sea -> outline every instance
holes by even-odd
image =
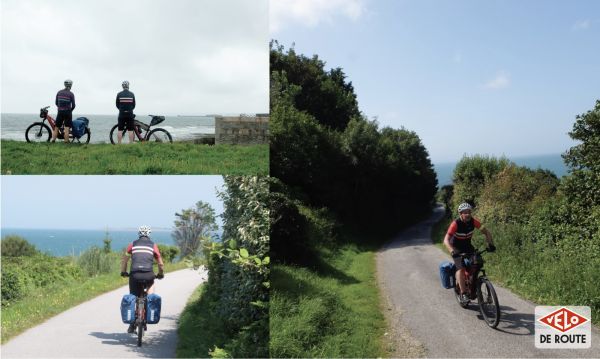
[[[111,249],[114,251],[120,251],[125,249],[130,243],[138,238],[136,229],[105,230],[63,229],[34,229],[12,228],[1,228],[1,238],[3,238],[8,235],[17,235],[24,238],[42,252],[55,256],[77,256],[94,245],[103,249],[104,244],[103,240],[108,236],[111,240]],[[170,230],[152,230],[151,238],[156,244],[175,245]]]
[[[545,155],[540,155],[516,157],[506,157],[512,162],[519,166],[527,167],[535,170],[539,168],[549,170],[555,174],[560,178],[568,174],[568,168],[564,163],[561,154],[549,154]],[[457,162],[448,162],[446,163],[435,163],[433,164],[438,180],[438,187],[446,185],[452,184],[452,176]]]
[[[187,141],[201,138],[208,134],[215,134],[215,118],[211,116],[165,116],[165,121],[153,127],[158,127],[166,129],[172,136],[174,141]],[[30,124],[40,121],[39,114],[23,114],[1,113],[1,129],[0,138],[10,140],[26,141],[25,136],[25,131]],[[78,117],[85,117],[89,119],[89,127],[91,131],[91,136],[90,143],[110,143],[109,133],[112,128],[117,122],[117,115],[112,115],[74,114],[74,119]],[[145,123],[150,123],[150,117],[137,114],[136,119]],[[55,117],[54,112],[50,115]]]

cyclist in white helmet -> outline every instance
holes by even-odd
[[[58,136],[58,129],[64,125],[64,142],[68,144],[70,131],[72,124],[72,112],[75,107],[75,97],[71,90],[73,84],[73,80],[67,79],[64,83],[65,88],[59,91],[56,95],[55,103],[57,107],[56,125],[52,132],[52,142],[55,142]]]
[[[121,276],[125,277],[129,276],[129,285],[130,293],[138,297],[143,289],[143,285],[138,281],[146,281],[150,283],[150,287],[148,290],[148,294],[154,293],[154,283],[155,275],[153,271],[153,265],[155,258],[158,263],[159,270],[156,278],[160,279],[164,278],[164,264],[158,246],[150,239],[151,229],[149,226],[143,225],[138,228],[138,234],[139,238],[129,245],[126,250],[122,260],[121,271]],[[130,255],[132,260],[129,274],[127,271],[127,266]],[[128,329],[128,333],[133,333],[135,325],[133,322]]]
[[[458,208],[459,217],[450,224],[444,239],[444,244],[451,254],[457,269],[456,276],[461,294],[461,302],[468,302],[469,298],[468,293],[468,289],[465,283],[465,270],[460,253],[471,254],[475,254],[475,249],[470,242],[476,227],[485,235],[488,246],[488,251],[492,253],[496,249],[493,243],[491,233],[477,220],[471,214],[473,208],[470,204],[465,202],[460,204]]]

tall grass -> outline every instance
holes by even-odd
[[[118,272],[119,266],[119,259],[122,256],[118,253],[112,252],[105,252],[100,248],[94,246],[82,253],[77,259],[77,263],[88,276],[95,276],[100,274],[104,274],[112,272]]]
[[[201,145],[189,143],[140,143],[129,145],[93,144],[31,143],[17,141],[1,140],[1,154],[2,174],[204,174],[265,175],[269,174],[269,145],[242,146],[238,145]]]
[[[301,265],[280,263],[272,265],[271,277],[270,316],[270,356],[275,357],[378,357],[390,355],[385,348],[384,336],[387,326],[384,316],[381,311],[381,300],[376,278],[376,266],[375,262],[377,245],[358,245],[357,234],[343,233],[328,211],[301,206],[300,210],[309,223],[306,242],[309,246],[308,262]]]

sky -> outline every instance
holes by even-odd
[[[2,0],[1,111],[5,113],[35,113],[41,106],[54,105],[55,93],[62,88],[65,79],[71,79],[76,100],[76,114],[116,114],[115,99],[124,80],[130,81],[130,89],[136,96],[136,112],[140,114],[187,115],[267,113],[269,109],[268,76],[268,0],[124,0]]]
[[[316,54],[327,63],[327,69],[341,67],[355,88],[360,109],[370,119],[376,119],[381,127],[405,128],[418,134],[434,163],[455,162],[465,155],[479,154],[511,157],[562,153],[576,143],[568,136],[577,115],[592,110],[600,94],[600,2],[593,0],[564,1],[472,0],[438,1],[422,0],[270,0],[270,37],[288,48],[293,45],[296,52],[309,56]]]
[[[127,229],[136,228],[144,224],[156,228],[173,228],[175,213],[179,213],[184,209],[195,207],[198,201],[209,203],[215,211],[216,215],[223,213],[223,203],[217,196],[217,190],[224,191],[222,176],[163,176],[1,176],[1,224],[1,228],[54,229],[91,229],[102,230],[107,227],[113,229]],[[221,219],[217,217],[217,224],[222,225]]]

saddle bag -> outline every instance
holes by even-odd
[[[121,316],[123,323],[130,324],[135,321],[135,314],[136,296],[131,294],[125,294],[122,299],[120,308]]]
[[[146,320],[148,324],[156,324],[160,321],[161,304],[162,298],[158,295],[153,293],[147,296],[147,301]]]
[[[454,287],[454,279],[456,268],[455,264],[448,261],[445,261],[440,264],[439,268],[441,283],[443,288],[449,289]]]

